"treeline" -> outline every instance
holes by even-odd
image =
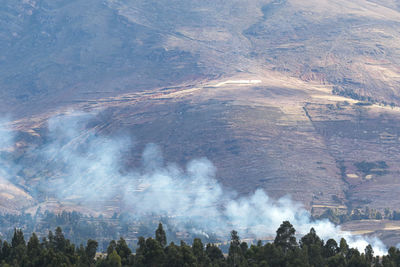
[[[6,235],[5,238],[12,239],[13,227],[24,229],[25,233],[30,233],[35,232],[41,235],[46,235],[50,229],[53,229],[60,226],[73,243],[78,244],[85,242],[91,237],[98,237],[95,232],[102,232],[109,240],[116,237],[110,235],[109,233],[116,233],[121,227],[119,222],[117,219],[114,224],[106,223],[97,223],[102,218],[96,218],[84,215],[75,211],[69,212],[64,211],[58,214],[46,211],[42,214],[40,211],[33,215],[28,213],[16,214],[0,214],[0,231]]]
[[[333,209],[329,208],[324,211],[321,215],[312,217],[315,219],[327,219],[332,222],[336,224],[341,224],[349,221],[366,220],[382,220],[384,219],[389,220],[400,221],[400,211],[385,209],[383,213],[375,209],[370,209],[368,206],[364,209],[354,209],[344,213],[337,209]]]
[[[0,258],[1,266],[25,266],[29,267],[64,266],[116,266],[135,266],[139,267],[150,266],[180,267],[189,266],[207,267],[230,266],[236,267],[243,266],[271,266],[284,267],[288,266],[305,267],[341,267],[352,266],[356,267],[371,266],[400,266],[400,250],[393,247],[389,249],[388,255],[382,257],[374,256],[373,248],[369,245],[361,252],[354,248],[350,248],[345,239],[341,239],[339,245],[334,239],[330,239],[325,242],[319,238],[314,229],[304,236],[297,242],[294,227],[286,220],[279,227],[273,242],[264,244],[260,241],[256,244],[249,247],[247,243],[241,241],[236,231],[232,231],[228,254],[224,255],[219,247],[213,244],[204,245],[199,238],[194,239],[191,246],[182,241],[177,245],[172,242],[168,245],[165,232],[161,223],[159,225],[155,233],[155,238],[139,238],[137,246],[136,253],[132,252],[122,237],[117,241],[112,240],[109,244],[106,253],[95,256],[99,244],[94,240],[88,240],[85,246],[76,246],[64,237],[61,228],[57,228],[54,234],[50,231],[48,236],[39,241],[37,234],[33,234],[26,243],[22,230],[15,230],[11,242],[1,241]]]
[[[40,210],[34,214],[25,213],[19,214],[0,214],[0,238],[10,240],[13,236],[14,228],[23,229],[25,234],[29,234],[33,232],[40,236],[46,236],[49,231],[58,227],[62,228],[64,236],[74,244],[86,243],[87,239],[96,239],[98,242],[98,249],[102,251],[107,249],[110,240],[117,239],[121,236],[125,237],[129,246],[133,248],[136,244],[135,240],[140,236],[151,236],[160,221],[168,227],[167,235],[170,241],[174,241],[178,242],[183,239],[188,242],[201,235],[197,234],[191,234],[190,229],[195,227],[189,223],[185,224],[186,229],[175,229],[174,223],[170,223],[169,217],[155,216],[142,217],[139,219],[134,217],[128,213],[115,214],[111,217],[95,216],[86,215],[75,211],[70,212],[64,211],[60,213],[55,213],[47,211],[42,213]],[[205,241],[212,243],[218,240],[215,235],[210,235]],[[180,236],[179,232],[185,234]]]
[[[382,100],[378,100],[371,97],[372,96],[361,95],[357,93],[353,90],[352,89],[335,86],[334,86],[332,90],[332,94],[351,98],[353,98],[352,99],[361,101],[365,101],[364,103],[362,102],[356,103],[361,106],[366,105],[378,104],[384,106],[389,106],[392,108],[396,107],[396,104],[393,102],[389,102]]]
[[[148,236],[152,234],[158,223],[159,219],[153,223],[146,221],[145,223],[136,221],[127,214],[116,214],[111,218],[106,218],[100,215],[96,217],[85,215],[74,211],[70,212],[64,211],[61,213],[55,213],[47,211],[41,213],[40,210],[32,215],[28,213],[23,213],[18,215],[14,214],[0,214],[0,230],[3,239],[11,240],[13,235],[14,227],[23,229],[26,234],[34,232],[41,236],[45,236],[49,231],[59,226],[63,229],[63,233],[72,243],[77,244],[85,243],[90,238],[95,238],[99,243],[99,248],[102,250],[107,248],[109,240],[116,239],[120,236],[128,236],[132,240],[131,234],[138,235]]]

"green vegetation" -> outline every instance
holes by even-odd
[[[382,219],[398,221],[400,220],[400,211],[385,209],[383,214],[379,211],[375,209],[371,209],[367,206],[365,209],[361,209],[357,208],[349,211],[345,213],[337,209],[327,208],[321,215],[317,216],[313,216],[314,219],[327,219],[332,222],[336,224],[341,224],[349,221],[366,220],[382,220]]]
[[[98,242],[98,249],[102,251],[106,250],[110,240],[117,239],[121,236],[125,237],[129,247],[134,247],[139,236],[151,236],[160,221],[166,226],[166,236],[170,241],[179,242],[183,237],[179,233],[181,229],[175,229],[174,225],[170,223],[168,218],[157,216],[151,216],[143,218],[139,220],[126,213],[119,214],[115,214],[110,218],[101,216],[90,216],[75,212],[68,212],[64,211],[58,214],[47,211],[43,213],[38,212],[33,215],[24,213],[19,215],[11,214],[0,214],[0,239],[11,240],[15,228],[23,229],[25,235],[36,231],[38,236],[46,236],[49,231],[59,226],[63,229],[64,234],[74,245],[85,243],[89,239],[96,239]],[[202,236],[203,235],[189,234],[190,230],[186,230],[184,235],[185,241],[189,242],[194,238]],[[215,235],[211,235],[204,241],[213,243],[217,241]],[[185,226],[189,229],[193,228],[189,221]]]
[[[132,228],[131,224],[137,224],[137,228],[140,228],[140,234],[151,234],[153,230],[148,230],[133,220],[127,220],[126,215],[116,215],[112,218],[108,218],[87,216],[77,212],[64,212],[57,214],[47,211],[43,213],[38,212],[32,216],[31,214],[23,214],[19,215],[7,214],[0,215],[0,232],[2,233],[1,238],[10,240],[12,237],[13,227],[24,229],[25,234],[35,232],[40,236],[45,236],[49,230],[54,229],[58,226],[62,228],[66,237],[69,238],[72,243],[77,244],[84,243],[91,238],[96,238],[99,242],[100,249],[106,248],[108,244],[109,240],[118,238],[115,233],[121,233],[127,236],[128,230]]]
[[[98,243],[94,240],[89,239],[85,245],[76,246],[64,237],[62,230],[58,227],[54,234],[50,231],[47,237],[40,240],[34,232],[26,244],[22,230],[15,230],[11,242],[0,241],[0,266],[98,266],[109,267],[136,266],[140,267],[151,266],[179,267],[190,266],[206,267],[231,266],[235,267],[244,266],[302,266],[306,267],[369,266],[400,266],[400,250],[393,247],[389,249],[387,256],[375,257],[372,247],[368,245],[363,252],[349,247],[345,239],[341,239],[339,245],[332,239],[325,241],[321,240],[313,228],[297,242],[294,228],[288,221],[284,221],[278,229],[274,242],[263,244],[259,241],[249,247],[247,243],[241,241],[237,232],[232,230],[228,256],[224,255],[218,245],[208,243],[205,247],[200,239],[194,239],[191,246],[182,241],[177,245],[172,242],[168,245],[162,224],[159,225],[154,238],[139,238],[136,253],[132,252],[122,237],[117,241],[113,240],[109,243],[106,253],[96,254]]]

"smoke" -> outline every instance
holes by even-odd
[[[87,129],[87,124],[94,114],[80,113],[73,113],[66,116],[58,116],[49,120],[48,125],[48,143],[33,153],[41,156],[41,161],[50,163],[51,169],[57,168],[62,171],[60,176],[52,177],[45,184],[41,191],[53,194],[58,198],[62,200],[78,198],[85,202],[103,202],[113,197],[113,193],[117,193],[127,177],[123,177],[120,173],[120,163],[121,156],[130,145],[128,138],[118,138],[112,139],[96,135],[96,129]]]
[[[13,150],[15,141],[14,140],[15,137],[13,132],[9,125],[9,118],[0,118],[0,181],[5,179],[9,180],[15,177],[20,168],[11,160],[9,153]]]
[[[326,220],[313,221],[308,211],[299,204],[286,197],[277,200],[270,198],[262,189],[249,196],[239,197],[236,193],[221,186],[216,179],[216,169],[210,161],[204,158],[191,160],[184,169],[175,164],[164,161],[160,148],[154,144],[148,144],[142,154],[141,166],[132,171],[127,172],[123,165],[124,158],[130,150],[135,148],[129,136],[112,138],[98,134],[96,127],[88,127],[95,115],[86,113],[72,113],[50,119],[48,123],[48,136],[46,144],[33,151],[47,164],[41,166],[50,166],[62,171],[54,172],[44,183],[40,184],[40,191],[64,201],[73,201],[101,210],[107,202],[117,200],[122,210],[129,212],[138,219],[151,215],[166,216],[178,228],[186,229],[190,221],[190,231],[195,234],[202,234],[207,237],[210,233],[225,238],[230,229],[236,229],[243,237],[254,238],[262,238],[274,236],[276,230],[284,220],[289,220],[300,234],[305,235],[313,226],[322,239],[335,238],[338,242],[341,237],[345,237],[351,247],[356,247],[362,251],[370,243],[377,254],[386,254],[386,249],[381,240],[352,235]],[[1,147],[6,147],[12,142],[11,133],[5,129],[0,129]],[[2,172],[13,173],[0,161]]]

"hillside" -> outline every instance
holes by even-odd
[[[275,0],[227,1],[148,1],[80,1],[23,0],[19,1],[0,1],[0,47],[3,52],[0,57],[0,112],[11,117],[11,125],[18,132],[14,149],[6,153],[8,158],[23,167],[11,181],[33,203],[23,207],[18,203],[6,206],[16,212],[26,208],[30,211],[39,205],[57,210],[67,207],[86,212],[110,214],[110,210],[120,210],[118,197],[107,204],[107,210],[85,209],[75,200],[55,206],[51,199],[58,197],[45,185],[61,183],[65,177],[65,171],[57,163],[57,151],[48,161],[39,152],[51,139],[48,120],[73,110],[97,113],[80,134],[60,145],[60,151],[81,147],[92,134],[112,138],[122,133],[131,137],[135,144],[124,157],[124,166],[128,171],[138,169],[144,148],[149,142],[159,145],[166,162],[185,166],[191,159],[205,157],[216,166],[216,179],[225,187],[244,195],[252,194],[256,189],[264,189],[273,199],[289,195],[317,215],[329,207],[342,210],[369,207],[381,210],[399,207],[398,190],[400,127],[399,90],[400,76],[399,35],[400,7],[397,1],[334,0],[330,1]],[[8,197],[9,190],[0,188],[1,196]]]

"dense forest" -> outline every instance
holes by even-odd
[[[168,244],[166,234],[162,224],[160,223],[155,233],[155,238],[139,237],[136,251],[133,253],[123,238],[110,241],[106,251],[98,253],[98,241],[89,239],[85,245],[76,246],[65,237],[59,226],[54,233],[50,231],[41,241],[34,232],[26,243],[23,231],[16,229],[10,242],[1,241],[0,258],[1,266],[128,266],[230,266],[319,266],[337,267],[344,266],[400,266],[400,250],[393,247],[389,249],[386,256],[374,256],[373,248],[369,245],[361,252],[354,248],[350,248],[345,239],[341,238],[339,245],[334,239],[330,239],[325,242],[319,238],[313,228],[297,242],[296,231],[289,221],[284,221],[277,230],[274,241],[264,244],[260,241],[249,246],[246,242],[242,242],[237,232],[232,230],[228,253],[224,254],[217,244],[210,244],[204,245],[201,239],[195,238],[190,245],[182,241],[177,245],[172,242]]]

